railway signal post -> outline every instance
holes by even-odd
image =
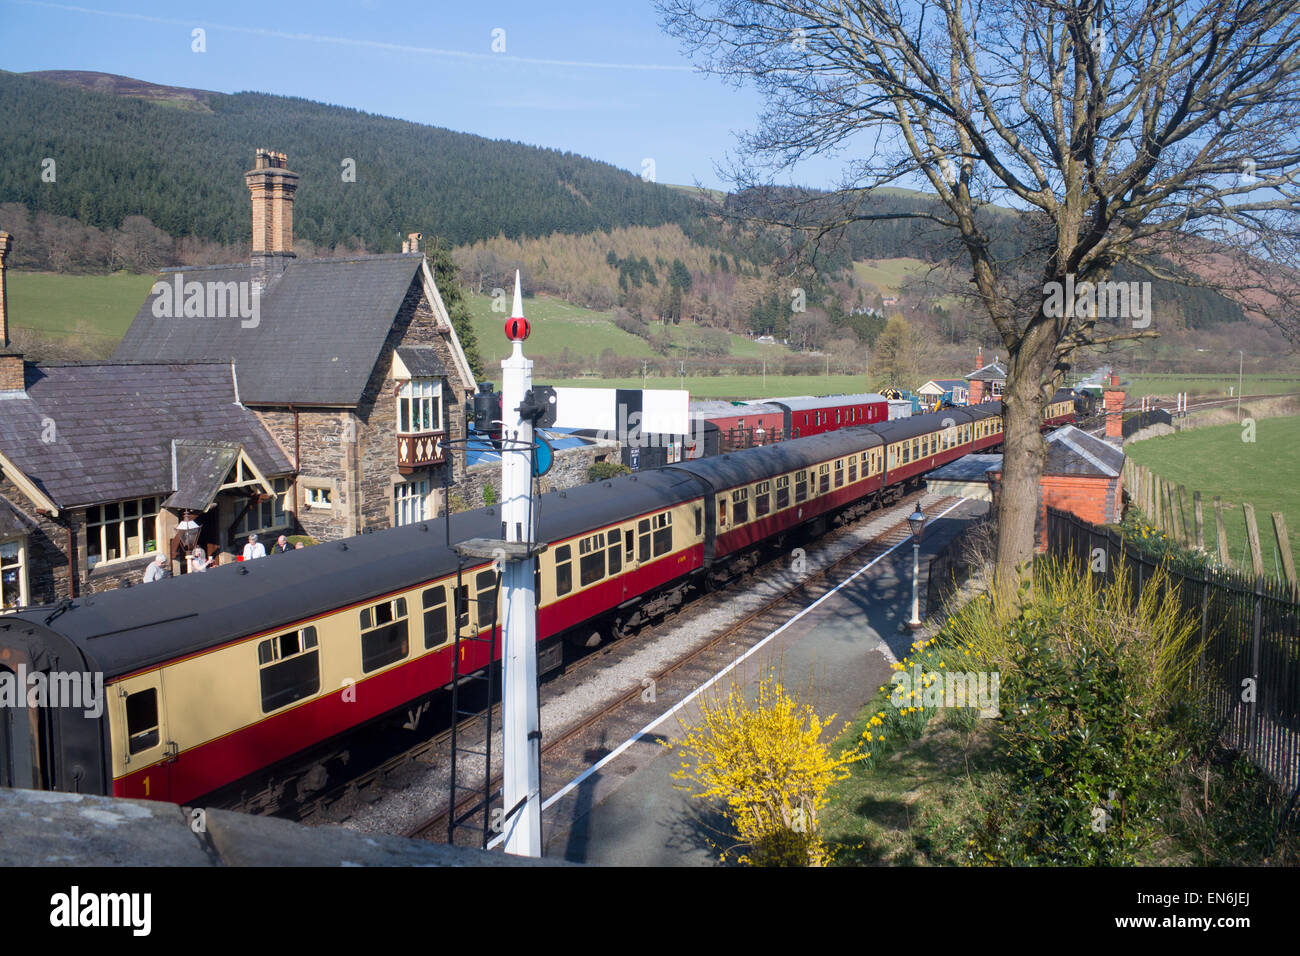
[[[515,855],[541,857],[540,746],[536,629],[536,596],[534,592],[534,512],[531,499],[534,432],[532,417],[520,410],[532,387],[532,362],[523,356],[522,345],[530,330],[523,313],[520,276],[517,271],[512,311],[504,329],[512,344],[512,354],[502,361],[502,481],[501,510],[506,546],[501,575],[504,604],[502,646],[503,796],[505,815],[502,822],[505,852]]]

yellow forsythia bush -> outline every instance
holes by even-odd
[[[836,757],[829,752],[831,739],[821,740],[836,715],[821,720],[810,705],[797,703],[771,673],[760,682],[756,696],[750,699],[742,688],[733,686],[725,698],[715,697],[702,703],[700,721],[674,743],[683,759],[674,775],[697,798],[719,801],[738,838],[738,846],[723,849],[724,860],[730,850],[741,850],[737,862],[758,866],[823,865],[827,855],[818,830],[818,813],[826,804],[826,792],[832,783],[848,776],[847,766],[868,756],[856,748]]]

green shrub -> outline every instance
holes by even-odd
[[[1201,573],[1207,568],[1219,567],[1216,556],[1202,549],[1184,547],[1153,524],[1151,520],[1138,508],[1131,506],[1126,510],[1123,520],[1119,526],[1125,545],[1166,563],[1172,569],[1188,573]]]
[[[492,506],[496,501],[496,492],[494,486],[489,483],[484,486],[482,495],[483,501],[485,506]]]
[[[1032,593],[1022,596],[1021,614],[1011,622],[998,646],[1010,658],[1004,666],[997,748],[1006,775],[988,789],[987,811],[970,839],[971,861],[1031,865],[1132,865],[1139,851],[1153,840],[1175,798],[1173,772],[1184,758],[1181,730],[1196,657],[1195,623],[1181,614],[1162,572],[1152,577],[1137,597],[1122,574],[1109,583],[1071,566],[1043,560],[1035,569]]]
[[[589,484],[631,473],[631,469],[617,462],[606,461],[593,463],[587,470],[587,477]]]

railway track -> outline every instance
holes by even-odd
[[[684,699],[724,668],[738,660],[791,617],[838,585],[863,563],[891,549],[911,535],[905,517],[901,517],[876,536],[807,575],[672,662],[650,674],[550,740],[542,741],[542,795],[556,794],[610,753],[607,741],[629,739],[649,720],[659,716],[667,706]],[[442,841],[447,835],[449,810],[443,806],[404,832],[407,837]],[[621,652],[629,655],[676,623],[670,620],[643,629]],[[458,829],[456,843],[479,845],[483,818],[477,813],[466,822],[476,821],[476,829]],[[456,818],[465,817],[478,801],[469,796],[455,805]],[[893,507],[905,509],[924,495],[914,492]],[[936,505],[943,508],[961,499],[943,498]],[[499,791],[501,777],[494,775],[490,790]],[[480,736],[475,745],[481,748],[483,742]]]

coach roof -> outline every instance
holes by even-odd
[[[458,558],[447,546],[443,519],[430,520],[152,583],[95,594],[74,600],[67,610],[48,607],[23,609],[13,617],[46,626],[78,643],[92,667],[114,677],[372,599],[455,571]],[[690,476],[658,470],[540,496],[537,513],[539,541],[552,543],[699,496],[702,487]],[[451,516],[451,541],[502,537],[498,509],[484,508]]]
[[[686,471],[706,481],[714,491],[759,481],[882,445],[880,437],[869,427],[850,427],[817,435],[666,466],[665,471]]]

